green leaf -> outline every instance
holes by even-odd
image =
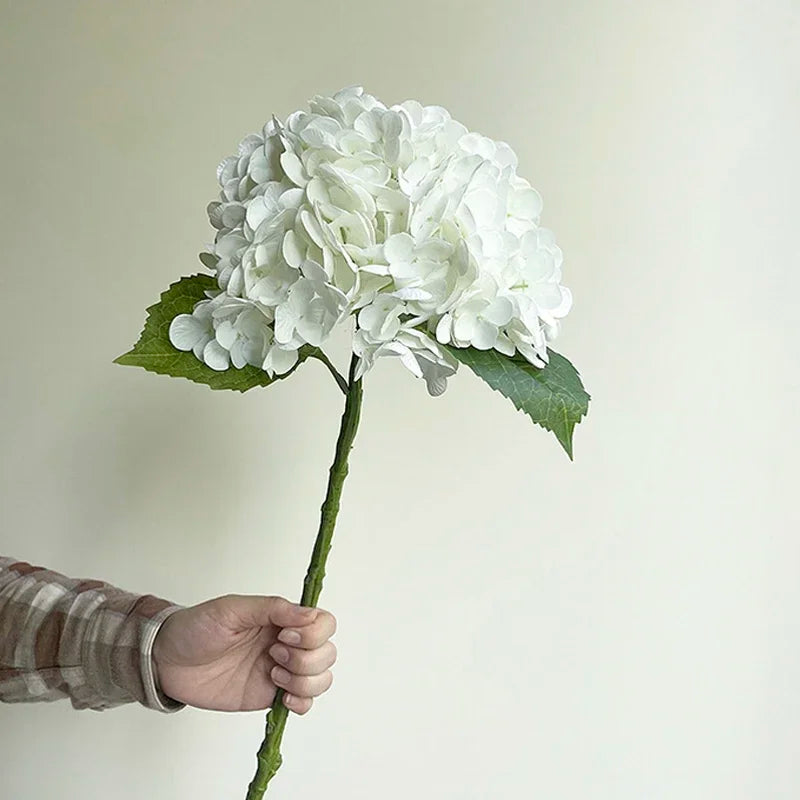
[[[512,401],[515,407],[525,413],[536,423],[553,432],[572,461],[573,455],[572,439],[575,426],[587,412],[590,396],[584,389],[577,371],[569,361],[558,353],[548,349],[549,362],[544,368],[537,368],[518,354],[510,357],[493,350],[480,350],[473,348],[459,348],[447,346],[448,351],[458,360],[469,367],[491,387]]]
[[[168,333],[171,321],[177,314],[190,313],[198,301],[207,299],[205,291],[219,289],[214,276],[197,274],[189,277],[184,277],[174,283],[162,294],[159,302],[147,308],[148,315],[140,338],[131,350],[115,359],[113,363],[141,367],[151,372],[184,378],[206,385],[215,390],[229,389],[244,392],[256,386],[266,386],[291,374],[298,365],[307,358],[315,355],[316,348],[308,347],[300,348],[298,364],[287,373],[272,378],[263,370],[251,365],[239,369],[232,366],[224,371],[216,371],[206,365],[191,352],[180,351],[171,344]]]

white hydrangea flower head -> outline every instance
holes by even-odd
[[[517,172],[517,157],[509,145],[469,131],[443,108],[410,101],[389,107],[356,86],[327,97],[315,96],[307,111],[295,111],[282,123],[273,117],[259,133],[243,138],[236,153],[218,165],[219,199],[208,205],[208,216],[216,231],[215,242],[200,258],[216,275],[218,287],[189,314],[176,315],[170,327],[170,341],[218,371],[252,364],[274,375],[291,370],[303,345],[321,346],[335,326],[355,317],[353,351],[359,358],[356,376],[361,377],[382,356],[395,355],[415,376],[424,378],[430,394],[439,395],[459,364],[443,345],[520,354],[537,367],[547,364],[547,348],[572,304],[571,292],[560,284],[562,255],[551,231],[539,226],[542,198]]]

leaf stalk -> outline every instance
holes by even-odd
[[[313,352],[312,357],[322,362],[328,369],[336,381],[343,394],[347,395],[349,391],[349,386],[348,382],[336,368],[324,352],[320,349],[317,349]]]

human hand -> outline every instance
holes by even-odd
[[[336,646],[329,640],[336,630],[336,620],[330,612],[316,608],[306,610],[279,596],[226,595],[173,613],[160,628],[153,646],[153,661],[159,688],[170,698],[198,708],[222,711],[262,710],[272,706],[278,687],[284,689],[283,702],[289,710],[303,715],[312,707],[313,698],[330,689],[333,678],[330,668],[337,658]],[[299,632],[300,642],[284,642],[290,630]],[[284,681],[276,673],[278,667],[289,674]],[[279,660],[282,650],[288,655],[285,661]]]

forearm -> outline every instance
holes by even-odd
[[[71,579],[58,573],[0,556],[0,702],[51,701],[68,697],[75,708],[102,710],[134,701],[163,712],[179,710],[182,705],[165,697],[157,688],[152,662],[152,647],[158,629],[165,619],[180,607],[158,597],[129,593],[99,581]]]

